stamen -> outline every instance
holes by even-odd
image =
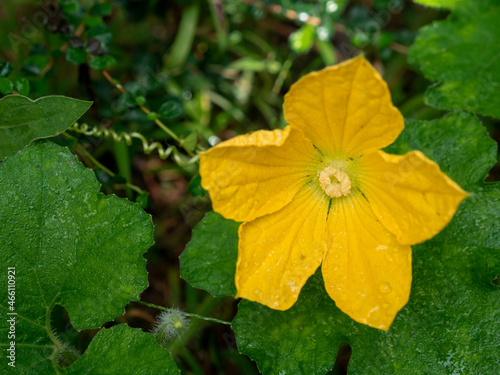
[[[319,179],[320,185],[327,195],[337,198],[343,196],[345,196],[349,194],[351,190],[351,181],[348,175],[344,172],[340,171],[333,167],[327,167],[320,172]]]

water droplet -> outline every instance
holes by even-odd
[[[222,141],[221,140],[219,137],[215,136],[210,136],[208,140],[208,141],[211,146],[214,146]]]
[[[379,290],[380,290],[381,293],[386,294],[390,292],[391,292],[392,289],[390,284],[388,283],[382,283]]]
[[[300,14],[299,12],[298,18],[300,21],[305,22],[309,19],[309,15],[307,13],[303,12],[301,12]]]
[[[317,28],[317,34],[320,40],[325,41],[329,39],[330,35],[330,34],[327,28],[323,26],[321,26]]]
[[[338,10],[338,5],[334,2],[336,1],[328,1],[326,5],[326,9],[328,13],[332,13]]]

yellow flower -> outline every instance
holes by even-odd
[[[380,150],[393,142],[404,128],[404,118],[392,104],[388,87],[379,75],[362,56],[342,63],[307,75],[294,84],[285,98],[284,111],[288,125],[284,130],[260,131],[230,139],[201,154],[202,186],[209,191],[215,211],[227,218],[243,222],[239,229],[239,244],[236,277],[237,296],[261,303],[274,309],[286,310],[295,303],[304,284],[320,265],[326,290],[341,310],[357,321],[382,330],[388,330],[396,314],[408,301],[411,283],[411,245],[430,239],[446,226],[467,194],[440,170],[437,164],[417,150],[402,156],[388,154]]]

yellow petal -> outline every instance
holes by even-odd
[[[284,111],[287,122],[303,130],[305,134],[322,152],[333,155],[341,153],[354,157],[382,148],[392,143],[404,128],[404,121],[402,116],[396,108],[391,103],[390,93],[386,84],[377,72],[364,57],[360,56],[345,62],[305,76],[295,83],[285,97]]]
[[[378,151],[364,156],[359,160],[360,168],[360,188],[369,201],[374,212],[386,228],[397,236],[399,242],[403,244],[415,244],[431,238],[444,228],[452,218],[461,202],[468,195],[459,186],[442,172],[437,164],[418,151],[414,151],[402,156],[388,154],[382,151]]]
[[[250,221],[256,218],[279,210],[291,201],[301,186],[305,184],[308,177],[308,169],[320,155],[305,137],[301,131],[288,126],[285,130],[259,131],[246,135],[239,136],[227,141],[223,142],[206,152],[201,153],[200,172],[202,179],[202,186],[210,192],[214,211],[218,212],[227,218],[239,221]]]
[[[307,280],[316,270],[319,266],[326,249],[326,226],[328,206],[329,202],[324,195],[318,195],[308,187],[304,187],[297,195],[292,202],[278,212],[259,218],[253,221],[242,224],[239,230],[239,246],[237,266],[235,281],[238,292],[237,296],[261,303],[274,309],[285,310],[291,307],[297,299],[300,291]]]
[[[365,198],[358,193],[358,197],[342,199],[333,204],[329,213],[327,230],[328,248],[322,267],[322,272],[327,292],[335,302],[338,308],[347,314],[356,321],[383,330],[388,330],[396,314],[408,301],[411,283],[411,247],[399,244],[394,235],[387,231],[376,218]]]

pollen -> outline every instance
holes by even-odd
[[[323,189],[328,196],[336,198],[348,195],[351,191],[351,181],[349,177],[346,173],[339,170],[335,168],[330,166],[322,170],[319,175],[319,180],[321,188]]]

